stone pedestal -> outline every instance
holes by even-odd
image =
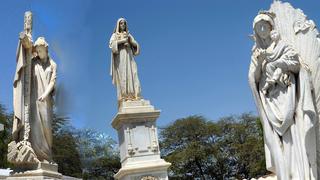
[[[29,170],[20,172],[16,172],[12,173],[9,177],[5,178],[8,180],[58,180],[62,179],[62,175],[59,173],[58,172],[58,166],[57,164],[39,163],[36,168],[35,170]]]
[[[122,168],[119,171],[114,177],[120,180],[134,180],[149,179],[153,177],[158,180],[168,180],[167,169],[171,164],[160,158],[159,146],[157,132],[156,121],[160,114],[160,111],[155,109],[148,100],[140,100],[138,101],[129,101],[120,103],[119,111],[112,122],[112,126],[117,130],[118,134],[120,150],[120,155]]]
[[[255,178],[250,179],[252,180],[277,180],[277,176],[274,174],[268,174],[270,175],[266,175],[257,179]],[[246,180],[248,179],[244,179],[242,180]]]

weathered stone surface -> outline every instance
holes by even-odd
[[[128,23],[124,18],[120,18],[117,22],[116,27],[111,37],[109,42],[109,46],[111,50],[111,69],[110,73],[112,77],[112,83],[116,86],[117,90],[118,102],[130,100],[141,100],[141,90],[137,67],[134,57],[138,55],[140,51],[139,45],[132,35],[128,29]]]
[[[259,179],[253,178],[250,180],[277,180],[277,178],[275,174],[270,174],[272,175],[268,175],[258,178]],[[246,180],[245,178],[244,180]]]
[[[142,180],[157,180],[159,179],[153,176],[145,176],[140,179]]]
[[[52,163],[52,151],[52,129],[53,107],[53,98],[57,75],[57,65],[50,57],[48,51],[49,46],[44,37],[39,37],[33,44],[32,31],[32,13],[28,10],[25,14],[24,23],[24,31],[19,34],[19,39],[16,57],[16,69],[13,86],[14,94],[13,92],[14,99],[13,103],[14,115],[12,133],[12,141],[8,146],[8,161],[15,165],[15,172],[30,171],[42,171],[42,166],[46,166],[40,162],[48,162]]]
[[[28,165],[29,164],[36,164],[40,162],[37,158],[37,157],[34,151],[31,146],[30,142],[26,141],[21,141],[17,143],[14,141],[13,141],[9,143],[8,148],[8,153],[7,157],[8,161],[14,164]]]
[[[128,30],[127,22],[124,18],[120,18],[117,22],[116,27],[110,39],[109,46],[112,52],[111,67],[112,83],[117,87],[118,105],[118,112],[112,123],[113,128],[117,130],[119,139],[121,168],[114,177],[120,180],[156,180],[168,180],[167,169],[171,164],[160,158],[160,153],[157,132],[156,121],[160,114],[160,111],[155,109],[150,103],[150,101],[142,99],[141,94],[141,89],[137,71],[137,66],[134,60],[134,56],[138,55],[140,51],[140,47]]]
[[[58,172],[58,166],[57,164],[47,163],[41,163],[43,162],[39,163],[33,168],[36,170],[24,170],[20,172],[14,172],[8,177],[6,178],[9,180],[19,179],[24,180],[34,180],[51,179],[58,180],[62,179],[63,176],[59,173]]]
[[[160,111],[155,109],[148,100],[140,100],[138,101],[127,101],[120,104],[119,111],[112,122],[112,126],[118,131],[119,142],[120,146],[120,155],[122,167],[115,176],[116,179],[127,180],[135,179],[139,180],[144,177],[154,177],[160,180],[167,180],[167,170],[171,163],[166,162],[160,157],[160,153],[157,132],[156,121],[160,114]]]
[[[278,179],[288,180],[293,179],[315,180],[320,178],[320,132],[319,126],[320,104],[320,48],[319,33],[313,21],[308,19],[300,9],[295,9],[288,3],[283,3],[280,1],[274,1],[269,11],[261,11],[255,18],[253,24],[253,39],[255,42],[252,52],[251,62],[249,72],[249,81],[260,116],[263,127],[264,133],[266,164],[268,170],[276,174]]]

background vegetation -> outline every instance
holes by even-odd
[[[209,120],[202,116],[196,115],[178,119],[165,127],[160,128],[160,144],[162,157],[167,161],[172,163],[169,172],[170,179],[201,179],[205,180],[236,179],[259,177],[266,174],[264,154],[263,133],[258,117],[247,113],[237,116],[230,116],[224,117],[216,121]],[[65,175],[87,179],[113,179],[113,175],[120,169],[121,165],[117,145],[115,141],[107,135],[90,129],[77,129],[71,126],[69,117],[62,117],[55,115],[53,123],[53,130],[54,140],[53,147],[54,161],[59,164],[59,172]],[[6,126],[5,130],[0,133],[0,168],[14,167],[6,161],[7,145],[10,140],[12,121],[12,113],[8,112],[0,103],[0,122]]]

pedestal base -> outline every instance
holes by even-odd
[[[62,179],[62,174],[58,173],[58,166],[57,164],[39,163],[38,166],[39,167],[35,170],[30,170],[22,172],[13,172],[10,176],[5,179],[9,180],[58,180]]]
[[[119,171],[114,177],[119,180],[168,180],[167,169],[171,164],[161,159],[160,154],[157,132],[156,121],[160,114],[160,111],[155,109],[148,100],[141,100],[137,101],[129,101],[120,103],[119,111],[112,122],[112,126],[117,130],[119,139],[120,156],[122,168]]]
[[[126,166],[121,168],[117,174],[114,177],[119,180],[168,180],[167,170],[168,168],[171,164],[161,159],[160,159],[156,161],[152,161],[140,162],[135,164],[127,165]]]
[[[277,176],[274,174],[270,174],[265,176],[264,176],[257,179],[255,178],[250,179],[252,180],[277,180]],[[244,180],[246,180],[245,178]]]

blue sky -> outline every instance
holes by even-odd
[[[256,110],[247,81],[247,74],[253,42],[247,36],[252,33],[252,21],[260,9],[269,9],[272,0],[226,0],[222,1],[204,0],[186,0],[182,1],[160,0],[123,1],[119,3],[115,1],[95,0],[57,0],[53,1],[45,0],[8,0],[1,2],[0,12],[1,22],[0,34],[2,35],[0,43],[1,54],[0,69],[0,103],[4,104],[8,109],[12,111],[12,82],[15,70],[15,53],[17,45],[19,32],[23,30],[23,16],[25,11],[30,10],[34,12],[34,21],[33,38],[45,36],[50,45],[49,50],[52,57],[58,64],[58,87],[57,102],[59,113],[70,117],[74,126],[80,128],[92,128],[110,135],[116,139],[116,133],[111,126],[111,122],[117,111],[116,92],[109,75],[110,57],[108,42],[118,18],[125,17],[128,21],[129,29],[142,48],[140,56],[136,57],[139,76],[142,86],[142,94],[144,98],[150,100],[153,105],[162,111],[157,125],[163,126],[168,124],[176,119],[196,114],[202,115],[212,120],[216,120],[224,116],[246,112],[256,112]],[[302,9],[316,24],[320,24],[320,0],[309,0],[305,1],[291,0],[291,4]]]

